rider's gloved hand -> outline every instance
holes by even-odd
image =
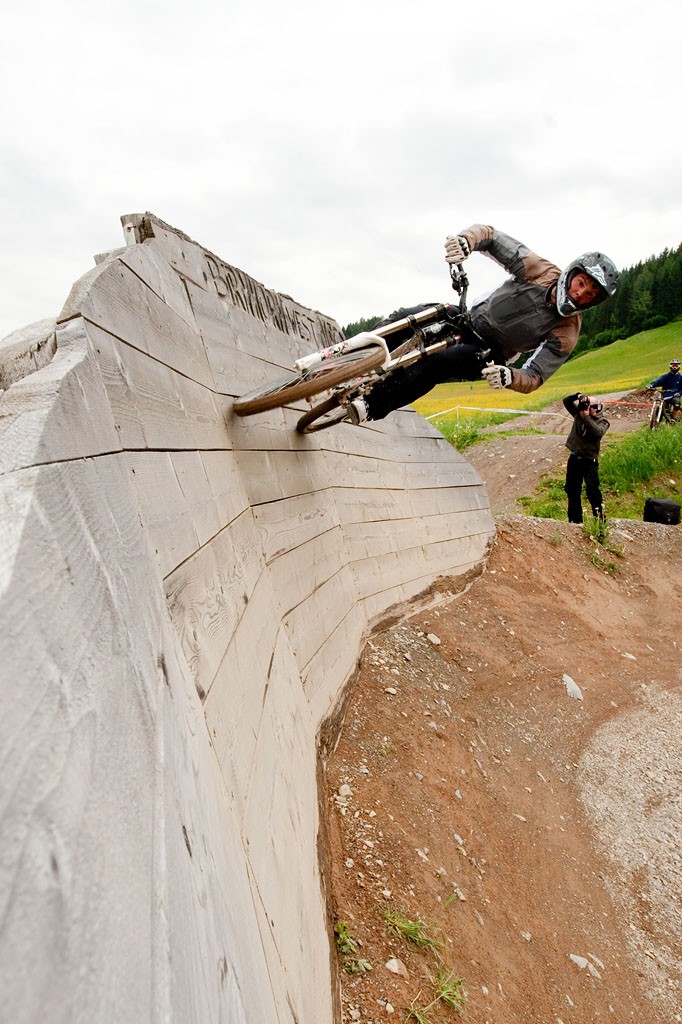
[[[470,254],[470,247],[467,239],[463,236],[448,236],[445,243],[446,255],[446,261],[451,264],[460,265]]]
[[[513,377],[511,369],[504,365],[488,364],[482,371],[482,375],[491,387],[496,389],[507,388],[511,385]]]

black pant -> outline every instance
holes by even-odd
[[[488,361],[501,361],[491,348],[482,349],[481,342],[472,335],[471,340],[463,340],[431,355],[423,357],[409,366],[397,369],[384,380],[377,383],[366,398],[370,420],[382,419],[397,408],[410,404],[427,393],[438,384],[449,381],[481,380],[481,371]],[[428,308],[432,303],[398,310],[377,326],[381,326]],[[387,342],[390,350],[406,339],[401,335],[388,337]],[[457,314],[457,308],[452,306],[453,313]]]
[[[600,489],[599,470],[598,460],[586,456],[582,456],[572,452],[568,459],[564,489],[568,497],[568,521],[574,523],[583,523],[583,517],[581,495],[584,481],[587,498],[595,517],[604,520],[602,493]]]

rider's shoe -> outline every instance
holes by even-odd
[[[354,425],[358,425],[368,420],[369,416],[366,402],[361,398],[357,398],[349,403],[347,409],[347,419]]]

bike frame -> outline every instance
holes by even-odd
[[[252,415],[304,399],[310,402],[314,396],[327,392],[337,404],[347,406],[354,396],[365,394],[379,381],[398,368],[405,366],[461,341],[464,333],[476,337],[466,306],[468,279],[461,266],[450,266],[451,284],[460,297],[455,313],[448,304],[437,304],[360,334],[299,358],[288,374],[235,399],[232,409],[237,416]],[[485,345],[482,339],[478,338],[483,351]]]
[[[378,334],[363,332],[353,337],[344,340],[326,348],[302,357],[295,361],[294,366],[299,372],[305,372],[345,353],[362,349],[372,345],[378,345],[384,349],[387,361],[391,358],[385,339]]]

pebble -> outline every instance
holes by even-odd
[[[405,964],[399,958],[391,958],[386,962],[385,966],[390,972],[407,978],[409,975]]]
[[[564,673],[562,679],[567,691],[568,695],[574,699],[581,701],[583,700],[582,692],[576,682],[572,678],[572,677]]]

